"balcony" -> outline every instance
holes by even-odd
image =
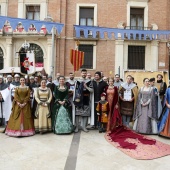
[[[74,28],[73,32],[73,36],[75,40],[88,40],[86,41],[90,40],[94,40],[93,41],[99,40],[99,36],[100,38],[99,33],[100,32],[96,32],[96,34],[97,35],[93,36],[93,31],[89,30],[88,31],[88,36],[85,36],[85,34],[83,30],[80,31],[80,37],[76,37],[76,32]]]
[[[146,31],[152,30],[152,27],[148,27],[134,26],[125,26],[124,29],[135,30],[148,30]],[[138,40],[139,38],[139,34],[136,34],[135,38],[133,34],[130,34],[130,38],[131,40],[135,39],[133,40]],[[144,40],[144,36],[146,36],[146,40],[150,40],[150,39],[149,35],[146,35],[142,34],[141,37],[142,40]],[[125,39],[129,39],[128,38],[127,34],[124,34]]]

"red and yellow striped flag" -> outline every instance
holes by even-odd
[[[74,67],[74,72],[79,70],[80,68],[84,63],[84,52],[76,50],[71,49],[70,52],[70,61]]]

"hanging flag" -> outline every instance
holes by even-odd
[[[71,49],[70,52],[70,61],[71,63],[74,67],[74,72],[79,70],[80,68],[84,63],[84,52],[76,50]]]
[[[22,52],[18,55],[20,55],[20,73],[24,75],[31,75],[35,73],[35,55],[33,51],[30,52],[29,50],[26,54],[26,52]]]

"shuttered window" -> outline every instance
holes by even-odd
[[[145,69],[145,46],[128,46],[128,69]]]
[[[79,45],[79,50],[84,52],[84,65],[80,68],[93,69],[93,45]]]

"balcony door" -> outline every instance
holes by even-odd
[[[144,28],[144,8],[131,8],[130,11],[130,29],[132,29],[143,30]]]

